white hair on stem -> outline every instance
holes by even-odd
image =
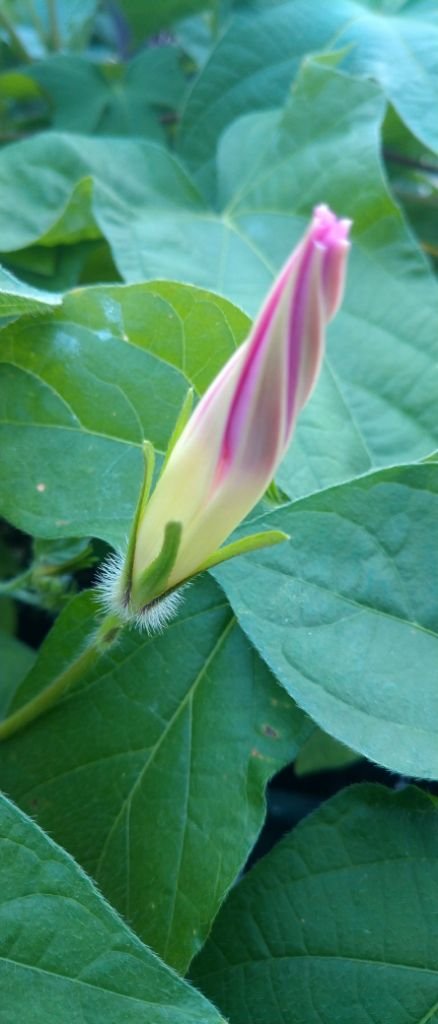
[[[113,552],[106,557],[104,561],[99,567],[96,580],[96,587],[105,610],[109,612],[113,611],[119,614],[123,620],[127,621],[129,616],[127,614],[126,601],[124,601],[122,583],[124,563],[124,557],[119,553]]]
[[[154,600],[148,605],[143,608],[135,617],[134,621],[138,628],[145,631],[150,635],[163,632],[165,628],[175,616],[183,599],[182,588]]]
[[[99,568],[96,586],[103,606],[109,612],[116,612],[125,623],[133,625],[151,635],[162,632],[176,614],[183,600],[182,591],[187,585],[155,599],[139,611],[134,612],[130,609],[126,594],[123,590],[123,580],[124,558],[120,553],[112,553],[105,560]]]

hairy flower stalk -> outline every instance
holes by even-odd
[[[310,226],[278,276],[254,324],[249,337],[224,366],[188,420],[176,431],[158,484],[149,499],[152,471],[150,446],[145,446],[148,455],[144,485],[125,561],[107,569],[102,585],[108,604],[124,616],[150,628],[159,627],[175,610],[175,589],[196,574],[236,554],[285,539],[283,534],[273,530],[221,548],[223,542],[263,495],[290,442],[297,418],[313,390],[322,360],[326,325],[336,313],[342,298],[348,251],[350,220],[339,219],[324,204],[315,209]]]

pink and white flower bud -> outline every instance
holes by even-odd
[[[133,564],[133,583],[159,555],[167,522],[176,520],[182,524],[181,542],[167,585],[168,590],[195,574],[202,564],[222,543],[262,496],[289,444],[297,418],[314,387],[322,360],[326,325],[338,309],[342,298],[349,243],[350,220],[337,218],[326,205],[315,208],[310,227],[279,274],[254,324],[248,339],[229,360],[200,401],[176,444],[138,525]]]

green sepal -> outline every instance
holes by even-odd
[[[274,478],[269,485],[265,492],[265,499],[277,505],[283,504],[289,500],[287,495],[285,493],[277,484]]]
[[[150,496],[155,464],[155,454],[153,446],[149,441],[144,440],[142,447],[144,459],[144,472],[142,485],[135,513],[124,564],[122,578],[122,588],[127,596],[131,597],[131,584],[136,543],[139,524]],[[190,417],[192,411],[194,394],[193,388],[189,388],[186,394],[167,447],[166,454],[159,473],[161,477],[171,453]],[[139,591],[142,586],[142,579],[136,586],[136,599]],[[163,547],[166,545],[166,532]],[[147,601],[142,602],[142,607]],[[138,604],[137,598],[134,604]]]
[[[167,464],[171,454],[191,415],[193,407],[194,394],[194,390],[190,387],[187,392],[185,397],[168,444],[160,475],[162,474]]]
[[[290,539],[289,535],[279,530],[271,530],[246,536],[224,547],[219,549],[206,559],[196,570],[196,574],[213,567],[236,556],[260,549],[264,547],[269,547]]]
[[[148,501],[152,484],[155,462],[155,454],[153,446],[149,441],[144,440],[142,446],[144,462],[144,471],[142,484],[139,496],[129,539],[123,570],[122,581],[123,589],[129,591],[131,582],[137,535],[140,520]]]
[[[182,533],[182,524],[178,522],[168,522],[165,527],[163,543],[159,554],[132,586],[130,601],[130,606],[134,612],[142,609],[154,599],[165,592],[168,579],[176,560],[180,545]]]

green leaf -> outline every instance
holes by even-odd
[[[174,157],[166,150],[154,144],[130,139],[108,139],[50,132],[40,134],[0,150],[0,183],[2,195],[0,210],[1,252],[9,252],[22,248],[42,239],[49,245],[97,236],[101,205],[106,214],[106,227],[113,223],[113,243],[121,230],[129,208],[133,218],[135,209],[140,213],[143,208],[158,207],[164,203],[169,214],[182,208],[186,216],[188,210],[198,210],[202,205],[196,189]],[[73,211],[75,215],[74,230],[70,223]],[[11,205],[15,212],[14,219],[10,216]]]
[[[63,54],[57,54],[42,61],[37,62],[27,69],[27,75],[38,84],[50,103],[51,113],[51,122],[54,128],[61,131],[91,133],[97,129],[110,99],[110,91],[99,66],[80,56]]]
[[[211,187],[213,154],[222,131],[241,114],[258,109],[268,109],[283,102],[301,61],[311,53],[335,48],[344,51],[343,65],[351,74],[364,76],[376,80],[413,133],[432,149],[438,147],[438,126],[431,97],[437,95],[437,74],[438,22],[436,6],[428,0],[401,0],[395,4],[390,0],[340,0],[322,4],[315,0],[294,0],[267,6],[264,10],[236,14],[217,44],[188,97],[181,125],[180,151],[189,165],[200,170],[199,179],[207,188]]]
[[[380,786],[356,786],[339,794],[301,824],[272,851],[234,889],[213,928],[212,936],[192,969],[195,982],[211,998],[215,999],[231,1024],[349,1024],[434,1022],[438,1019],[437,984],[438,933],[436,919],[436,901],[438,894],[438,814],[435,799],[412,786],[397,795]]]
[[[241,626],[283,686],[316,723],[342,743],[395,771],[424,778],[438,778],[438,695],[437,686],[438,642],[438,609],[436,583],[438,572],[438,464],[433,463],[378,472],[287,506],[251,522],[250,527],[284,529],[292,539],[273,549],[252,554],[214,570],[232,605]]]
[[[158,111],[179,106],[185,91],[185,80],[179,65],[179,54],[175,47],[168,46],[144,51],[126,65],[96,65],[84,57],[61,54],[36,63],[27,70],[26,74],[37,83],[51,104],[52,124],[56,130],[105,135],[130,135],[164,141],[164,131],[158,119]]]
[[[202,13],[193,15],[179,21],[174,30],[177,41],[185,53],[194,63],[198,70],[206,61],[216,40],[213,30],[215,26],[211,23],[216,20],[216,13],[218,6],[216,3],[216,10],[212,15],[207,12],[207,16]]]
[[[34,288],[22,282],[0,266],[0,317],[15,318],[23,314],[30,313],[34,315],[40,313],[47,313],[51,309],[61,304],[62,297],[53,293]]]
[[[155,281],[149,284],[124,287],[103,286],[75,292],[65,298],[62,316],[97,331],[110,328],[116,337],[129,339],[133,345],[147,350],[161,360],[183,371],[198,396],[202,394],[240,343],[246,338],[251,326],[250,320],[242,311],[220,296],[201,289],[169,281]],[[175,420],[181,409],[179,405],[175,410]]]
[[[327,733],[316,727],[298,753],[294,766],[295,774],[300,776],[323,771],[341,769],[359,760],[358,755],[347,747],[336,740]]]
[[[127,632],[78,689],[71,691],[55,709],[0,747],[0,773],[5,790],[80,861],[113,905],[125,916],[137,933],[169,963],[183,971],[204,942],[222,900],[245,861],[261,827],[265,811],[264,788],[271,775],[293,758],[309,731],[309,722],[280,689],[246,640],[217,585],[206,577],[188,590],[179,617],[162,636],[151,638],[135,631]],[[35,666],[15,697],[14,708],[30,697],[62,669],[96,626],[93,598],[86,593],[70,602],[43,646]]]
[[[248,320],[226,301],[198,290],[170,284],[162,285],[100,288],[76,292],[70,295],[58,317],[22,321],[3,331],[0,349],[2,462],[0,505],[3,514],[22,529],[42,537],[98,536],[117,547],[123,547],[130,530],[143,474],[142,440],[148,438],[163,455],[190,382],[198,392],[204,389],[247,331]]]
[[[194,1024],[221,1024],[222,1018],[209,1002],[165,966],[147,949],[108,905],[74,861],[4,796],[0,796],[0,992],[4,1024],[17,1024],[32,1020],[32,1024],[45,1024],[49,1021],[93,1020],[93,1024]]]
[[[160,108],[179,108],[183,100],[187,81],[181,70],[179,49],[172,45],[160,45],[159,47],[143,50],[131,61],[125,67],[125,88],[129,102],[134,102],[139,93],[150,104]]]

